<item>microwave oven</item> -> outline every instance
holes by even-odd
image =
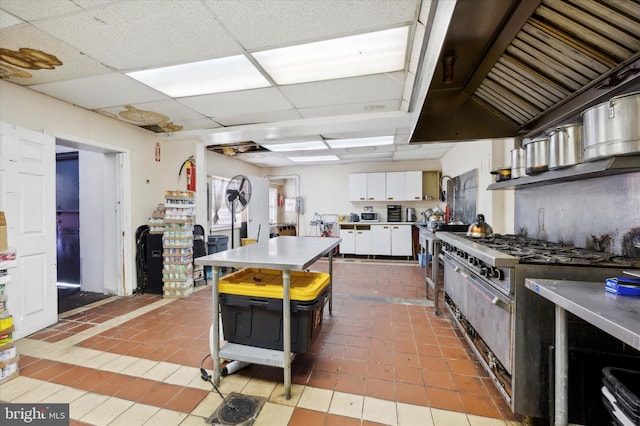
[[[360,214],[360,220],[364,222],[378,222],[378,213],[374,212],[363,212],[361,213]]]

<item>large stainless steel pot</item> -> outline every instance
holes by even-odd
[[[523,143],[526,153],[526,161],[525,159],[526,166],[525,171],[527,175],[531,175],[547,171],[548,169],[548,157],[549,153],[548,150],[549,140],[548,136],[542,136],[534,139],[524,139]]]
[[[583,144],[584,148],[583,157],[586,162],[610,156],[640,153],[640,121],[638,117],[640,113],[640,91],[627,94],[615,97],[606,102],[585,110],[582,115],[583,119]]]
[[[582,123],[571,123],[550,129],[546,132],[549,136],[549,161],[548,168],[552,170],[575,165],[582,161],[582,153],[583,149],[582,140]]]
[[[511,151],[512,164],[511,167],[511,178],[516,179],[525,176],[525,160],[526,154],[524,148],[516,148]]]

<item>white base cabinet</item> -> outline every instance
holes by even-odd
[[[396,225],[388,224],[380,225],[371,225],[371,254],[385,256],[413,256],[412,243],[412,225],[408,224],[400,224]]]
[[[340,236],[343,240],[340,244],[340,253],[344,254],[371,255],[371,236],[370,225],[340,225]]]

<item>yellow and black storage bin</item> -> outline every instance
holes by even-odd
[[[283,317],[282,308],[283,290],[282,271],[269,269],[247,268],[222,278],[219,283],[220,306],[224,337],[228,342],[270,349],[283,350]],[[297,353],[306,353],[321,330],[325,302],[331,293],[330,282],[328,273],[314,272],[291,271],[291,351]]]

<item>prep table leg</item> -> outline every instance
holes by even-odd
[[[440,241],[433,241],[433,252],[431,264],[432,266],[432,280],[434,284],[434,301],[435,315],[440,315],[439,306],[439,293],[440,289],[438,284],[439,264],[439,257],[441,245]]]
[[[216,386],[220,384],[221,375],[220,370],[220,354],[219,356],[220,348],[219,323],[219,266],[212,266],[213,281],[212,282],[212,302],[213,306],[212,337],[212,355],[211,353],[213,364],[213,379]]]
[[[332,281],[333,273],[333,250],[334,249],[330,250],[328,254],[329,266],[329,278],[330,276],[329,283],[330,287],[329,300],[329,312],[331,316],[332,314],[332,303],[333,283],[333,279]]]
[[[568,399],[567,395],[568,389],[568,355],[567,332],[567,317],[565,309],[556,305],[555,308],[555,403],[554,424],[557,426],[566,426],[568,423]]]
[[[283,270],[283,327],[284,371],[284,383],[285,397],[288,401],[291,396],[291,315],[290,292],[290,270]]]

